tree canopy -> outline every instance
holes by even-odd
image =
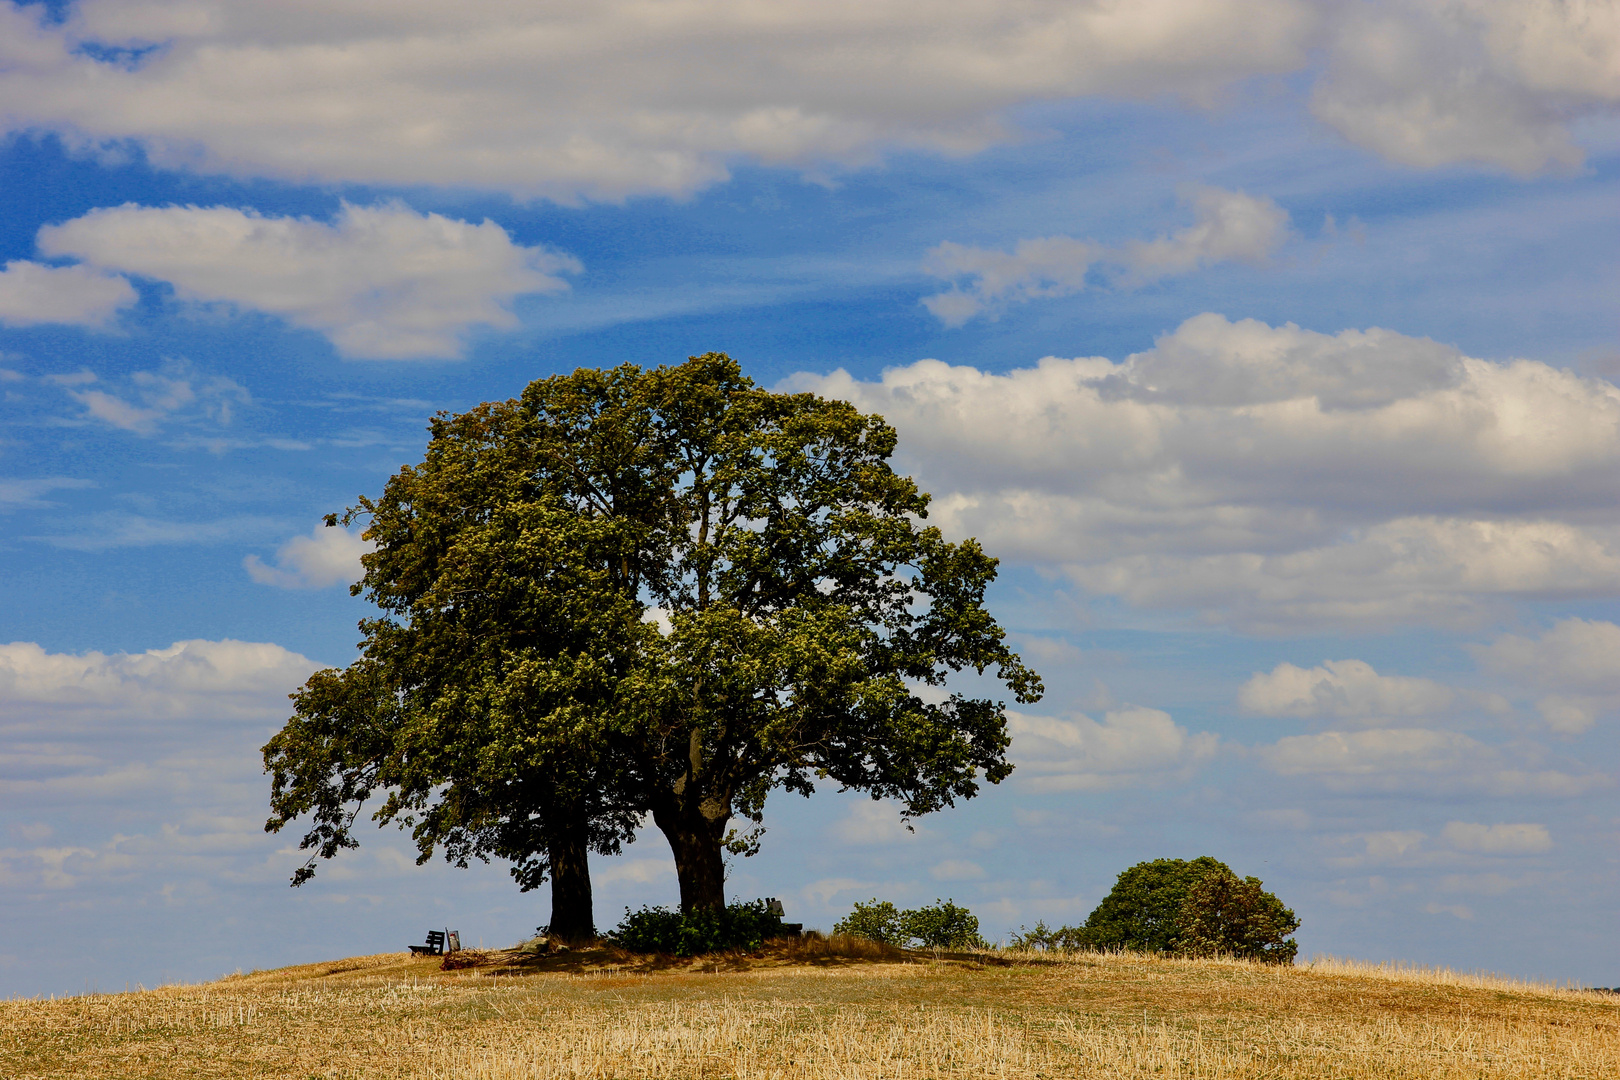
[[[724,853],[755,850],[766,796],[777,787],[809,795],[821,781],[899,801],[908,817],[941,809],[1010,773],[1003,703],[939,690],[953,672],[993,673],[1024,703],[1042,692],[983,605],[997,563],[973,539],[954,544],[924,524],[929,497],[887,464],[897,440],[890,426],[844,402],[759,390],[728,356],[710,353],[673,367],[588,369],[531,383],[520,398],[434,418],[425,460],[394,475],[376,500],[363,497],[340,520],[366,519],[363,592],[383,613],[362,623],[361,658],[346,669],[317,672],[295,697],[295,715],[264,749],[272,784],[270,830],[309,814],[310,863],[356,845],[351,829],[363,804],[381,793],[374,818],[411,828],[424,861],[440,846],[451,860],[506,858],[523,888],[552,880],[554,931],[590,932],[587,851],[614,852],[647,813],[671,843],[685,910],[723,907]]]
[[[1162,859],[1139,863],[1120,873],[1113,888],[1080,928],[1060,930],[1064,944],[1080,944],[1091,948],[1175,953],[1189,955],[1228,955],[1278,962],[1292,962],[1298,945],[1287,938],[1300,927],[1299,919],[1254,877],[1239,879],[1224,862],[1205,856],[1192,860]]]

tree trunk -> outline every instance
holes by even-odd
[[[684,807],[678,797],[668,807],[653,810],[654,820],[670,844],[675,861],[681,896],[681,911],[688,914],[698,910],[725,907],[723,841],[730,816],[729,808],[719,806],[712,800],[706,800],[697,809]]]
[[[592,892],[588,862],[587,831],[583,826],[561,829],[552,835],[548,847],[551,880],[552,914],[547,935],[566,941],[588,940],[595,937]]]

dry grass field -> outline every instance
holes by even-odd
[[[471,955],[477,966],[445,972],[437,959],[387,954],[124,994],[0,1002],[0,1075],[6,1078],[399,1077],[517,1080],[561,1078],[985,1078],[1086,1077],[1131,1078],[1606,1078],[1620,1077],[1620,996],[1439,972],[1388,969],[1330,960],[1284,969],[1242,963],[1085,954],[904,954],[837,940],[715,960],[655,961],[606,950],[535,956],[512,952]]]

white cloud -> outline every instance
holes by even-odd
[[[611,884],[624,882],[643,885],[655,883],[676,875],[673,859],[629,859],[621,858],[613,861],[604,869],[596,871],[591,875],[597,884]]]
[[[913,823],[909,826],[902,816],[903,808],[896,803],[884,801],[862,801],[854,804],[847,816],[834,823],[832,830],[833,836],[844,843],[854,845],[879,845],[912,841],[924,831]]]
[[[1397,864],[1411,868],[1456,865],[1459,856],[1517,856],[1546,853],[1554,847],[1547,828],[1539,824],[1508,824],[1488,825],[1453,821],[1444,826],[1438,838],[1440,846],[1431,845],[1429,835],[1417,830],[1390,830],[1360,833],[1342,839],[1363,845],[1363,853],[1330,859],[1329,864],[1339,868]]]
[[[1268,674],[1256,673],[1239,689],[1239,704],[1252,713],[1270,716],[1357,718],[1429,716],[1449,709],[1457,694],[1450,688],[1428,679],[1380,675],[1363,660],[1328,661],[1316,668],[1304,669],[1282,662]]]
[[[1055,359],[999,374],[927,359],[885,371],[880,381],[859,382],[844,372],[796,376],[783,385],[841,398],[882,415],[901,432],[897,462],[935,496],[930,517],[951,535],[975,535],[1001,556],[1055,565],[1084,587],[1146,607],[1196,609],[1207,618],[1269,633],[1308,627],[1478,622],[1506,598],[1620,596],[1620,447],[1620,388],[1529,360],[1493,362],[1469,358],[1447,346],[1378,329],[1325,334],[1205,313],[1120,364],[1101,358]]]
[[[581,269],[574,258],[542,248],[516,245],[502,227],[489,220],[476,224],[413,211],[398,203],[367,207],[345,204],[331,225],[307,218],[269,217],[228,207],[143,207],[132,204],[95,210],[79,218],[39,229],[38,246],[51,255],[78,258],[87,265],[167,281],[182,301],[231,304],[274,315],[327,336],[344,356],[382,360],[462,356],[464,332],[479,325],[507,329],[517,324],[508,304],[518,295],[560,292],[568,287],[558,274]]]
[[[1195,224],[1177,233],[1148,242],[1137,241],[1126,244],[1117,255],[1129,282],[1137,284],[1191,271],[1210,264],[1229,261],[1263,263],[1286,237],[1289,215],[1272,200],[1207,186],[1194,186],[1183,190],[1182,197],[1195,211]]]
[[[1003,111],[1022,102],[1096,94],[1209,100],[1233,79],[1300,68],[1320,16],[1303,0],[1155,0],[1126,5],[1018,0],[942,0],[925,8],[899,0],[839,0],[793,7],[748,0],[702,0],[653,8],[625,0],[580,4],[477,0],[454,11],[415,1],[377,7],[201,0],[186,7],[80,0],[65,26],[48,26],[41,11],[0,4],[0,99],[9,128],[57,130],[79,141],[135,139],[158,165],[298,180],[468,185],[562,198],[616,198],[645,191],[684,195],[727,176],[727,161],[740,156],[769,163],[866,162],[887,147],[912,147],[957,155],[1018,137]],[[78,47],[83,41],[113,47],[162,44],[136,62],[98,59]]]
[[[1536,638],[1510,634],[1500,636],[1488,646],[1474,646],[1475,657],[1486,671],[1525,686],[1554,691],[1536,700],[1536,709],[1550,730],[1573,736],[1590,729],[1599,717],[1620,712],[1620,626],[1606,621],[1571,618],[1560,620]]]
[[[375,546],[347,529],[317,525],[309,536],[294,536],[277,549],[275,567],[264,564],[256,554],[244,557],[243,565],[253,580],[261,584],[290,589],[314,589],[357,582],[363,573],[359,558]]]
[[[1409,830],[1389,830],[1362,834],[1357,838],[1365,844],[1365,859],[1380,862],[1398,861],[1418,852],[1427,836],[1421,831]]]
[[[1397,162],[1426,167],[1461,161],[1483,162],[1523,174],[1579,164],[1583,155],[1571,140],[1566,121],[1574,116],[1612,109],[1620,100],[1620,7],[1605,0],[1460,0],[1446,4],[1425,0],[1388,0],[1344,6],[1331,42],[1329,70],[1314,92],[1315,115],[1349,138]]]
[[[921,303],[948,327],[958,327],[982,313],[996,314],[1002,306],[1039,298],[1069,295],[1084,290],[1089,269],[1106,253],[1103,247],[1092,242],[1061,236],[1018,240],[1012,252],[966,246],[948,240],[929,250],[922,267],[929,275],[948,280],[967,278],[972,279],[947,291],[924,298]]]
[[[80,889],[75,897],[88,903],[95,887],[111,888],[127,904],[132,887],[143,891],[178,882],[209,889],[231,875],[251,870],[285,842],[268,840],[262,832],[264,789],[258,748],[272,728],[289,714],[288,695],[318,666],[306,658],[271,643],[193,640],[134,654],[56,654],[28,641],[0,645],[0,801],[11,807],[29,807],[53,827],[13,830],[28,846],[0,850],[0,889]]]
[[[842,892],[857,891],[865,891],[871,887],[871,883],[847,877],[837,877],[817,880],[806,886],[800,892],[804,898],[824,907],[829,904],[832,897]]]
[[[1336,791],[1459,793],[1486,796],[1574,797],[1611,783],[1609,777],[1596,773],[1577,774],[1535,767],[1525,759],[1522,746],[1512,755],[1460,733],[1414,728],[1382,728],[1352,732],[1330,732],[1285,737],[1256,751],[1259,761],[1279,775],[1305,777]]]
[[[934,880],[944,882],[958,882],[982,879],[986,876],[983,868],[973,861],[957,859],[947,859],[930,868],[930,875]]]
[[[1488,646],[1476,646],[1473,651],[1480,664],[1489,670],[1540,686],[1590,694],[1620,694],[1620,626],[1608,621],[1567,618],[1558,621],[1536,638],[1510,634],[1500,636]]]
[[[0,122],[9,130],[51,130],[81,145],[135,140],[160,167],[305,181],[469,185],[565,199],[689,193],[727,176],[727,162],[741,157],[767,163],[868,162],[891,147],[961,154],[1020,137],[1010,112],[1021,104],[1099,95],[1212,103],[1238,79],[1305,70],[1315,50],[1331,54],[1314,100],[1316,115],[1352,139],[1398,160],[1424,165],[1475,159],[1523,170],[1577,159],[1565,126],[1570,118],[1613,108],[1617,98],[1615,15],[1599,0],[1529,5],[1520,0],[1403,0],[1349,5],[1320,0],[1147,0],[1129,5],[1075,0],[947,0],[924,6],[899,0],[838,0],[792,7],[753,0],[700,0],[651,8],[625,0],[580,4],[477,0],[450,9],[421,2],[333,7],[300,1],[199,0],[182,6],[81,0],[58,26],[42,7],[0,3]]]
[[[265,719],[286,714],[286,694],[297,687],[319,665],[278,645],[229,640],[189,640],[141,653],[52,653],[32,642],[0,644],[0,732],[58,732],[62,722],[99,723],[109,718],[180,719]]]
[[[101,326],[110,321],[118,310],[134,303],[139,298],[133,287],[123,277],[85,266],[55,267],[29,261],[15,260],[6,263],[0,274],[0,325],[18,327],[49,323]]]
[[[1060,638],[1031,634],[1013,634],[1012,637],[1022,655],[1046,667],[1072,666],[1080,663],[1085,654],[1081,649]]]
[[[1543,853],[1550,850],[1553,845],[1546,826],[1538,824],[1507,824],[1487,825],[1454,821],[1447,824],[1442,830],[1441,839],[1457,851],[1489,855],[1519,855]]]
[[[1196,223],[1176,234],[1149,242],[1135,241],[1113,250],[1091,241],[1060,236],[1019,240],[1012,252],[970,247],[947,241],[930,250],[922,266],[931,275],[948,280],[969,279],[921,302],[948,327],[957,327],[979,314],[995,315],[1006,305],[1046,297],[1070,295],[1083,290],[1093,265],[1108,265],[1112,279],[1121,285],[1136,286],[1219,262],[1233,261],[1262,263],[1286,238],[1288,214],[1271,200],[1211,187],[1188,187],[1181,195],[1196,211]]]
[[[1215,754],[1219,739],[1214,733],[1190,733],[1163,711],[1138,707],[1127,707],[1106,713],[1101,723],[1080,714],[1069,720],[1008,712],[1008,729],[1014,740],[1008,756],[1018,768],[1015,774],[1027,788],[1038,791],[1105,790],[1185,779]]]

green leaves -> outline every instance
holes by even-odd
[[[1023,703],[1039,699],[1042,684],[1011,650],[982,602],[997,565],[972,539],[955,545],[922,524],[929,498],[887,464],[897,442],[893,428],[843,402],[759,390],[730,357],[710,352],[675,367],[587,369],[531,383],[519,398],[433,418],[427,455],[335,521],[367,520],[362,591],[384,614],[363,624],[362,659],[347,672],[322,673],[295,700],[298,714],[265,750],[274,785],[272,830],[307,812],[316,822],[304,842],[326,856],[352,843],[353,810],[375,791],[388,793],[375,817],[411,827],[423,860],[441,846],[451,859],[506,857],[526,888],[546,872],[535,852],[560,831],[585,829],[597,851],[614,851],[645,811],[671,836],[686,903],[720,904],[720,845],[756,850],[760,831],[728,832],[733,815],[758,824],[768,792],[780,786],[808,795],[820,778],[901,801],[910,815],[939,809],[1009,775],[1004,705],[987,699],[922,700],[911,687],[943,684],[953,671],[994,672]]]
[[[834,925],[833,934],[851,935],[901,947],[944,948],[980,948],[986,945],[979,933],[979,921],[966,907],[955,905],[953,900],[936,900],[936,904],[916,909],[900,910],[891,902],[874,899],[867,903],[856,902],[849,916]]]
[[[1113,889],[1077,932],[1060,931],[1066,941],[1095,948],[1161,952],[1202,956],[1227,955],[1283,963],[1293,962],[1298,943],[1286,939],[1299,928],[1300,920],[1255,878],[1238,879],[1227,865],[1208,856],[1189,861],[1167,858],[1138,864],[1121,873]]]
[[[625,917],[610,937],[615,943],[632,952],[655,953],[685,957],[733,949],[755,951],[767,940],[783,936],[782,916],[771,913],[762,899],[747,903],[736,903],[717,909],[702,909],[685,914],[660,907],[647,906],[633,912],[627,907]]]
[[[1194,956],[1225,955],[1274,963],[1292,963],[1297,953],[1298,943],[1288,938],[1300,927],[1300,920],[1275,895],[1264,891],[1258,877],[1239,878],[1225,867],[1208,871],[1189,889],[1179,915],[1179,934],[1176,944],[1177,951]]]

